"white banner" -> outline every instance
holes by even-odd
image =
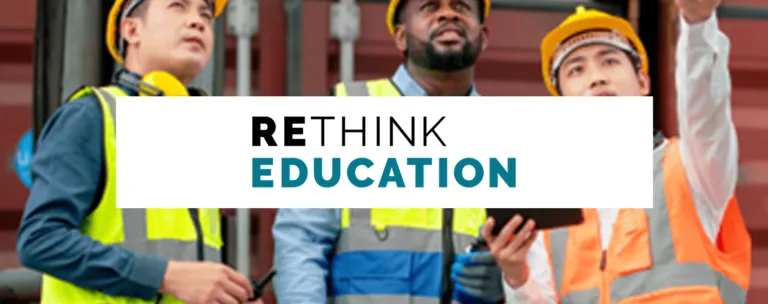
[[[604,97],[576,98],[552,97],[126,97],[117,100],[117,203],[120,208],[361,208],[387,207],[396,208],[652,208],[652,142],[653,102],[651,97]]]

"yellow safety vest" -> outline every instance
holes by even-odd
[[[336,244],[330,268],[329,303],[359,304],[385,304],[406,303],[439,304],[447,284],[453,284],[445,270],[446,264],[450,262],[444,254],[451,251],[455,254],[463,253],[480,234],[480,229],[486,219],[485,208],[463,208],[453,209],[450,220],[445,221],[446,210],[439,208],[412,208],[402,209],[377,208],[373,209],[341,209],[341,232]],[[335,96],[403,96],[389,78],[337,84],[334,88]]]
[[[106,180],[104,193],[98,206],[91,214],[86,217],[80,229],[81,233],[103,244],[119,246],[132,251],[160,256],[169,260],[202,260],[220,262],[222,242],[220,230],[220,218],[218,209],[198,209],[198,214],[201,237],[199,236],[189,209],[117,209],[116,204],[115,165],[116,143],[114,117],[116,96],[126,96],[125,92],[114,86],[100,88],[86,87],[76,92],[68,101],[90,94],[97,96],[103,112],[106,171]],[[41,304],[75,303],[79,304],[148,303],[184,303],[170,295],[163,295],[149,301],[136,298],[114,297],[95,290],[79,287],[51,276],[43,274]]]
[[[359,81],[347,83],[338,83],[334,88],[335,96],[402,96],[402,95],[398,88],[394,85],[390,79],[375,79],[377,80],[363,81]]]
[[[329,303],[364,304],[418,303],[429,304],[439,304],[444,294],[453,295],[453,282],[450,278],[450,267],[453,260],[444,253],[462,254],[479,237],[480,229],[486,218],[485,208],[459,208],[455,209],[427,208],[407,208],[400,209],[376,208],[372,209],[341,209],[340,233],[331,262],[329,292]],[[459,303],[453,298],[451,303]]]

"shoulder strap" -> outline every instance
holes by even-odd
[[[350,82],[344,83],[347,92],[347,96],[369,96],[370,94],[367,86],[367,82],[358,81],[356,82]]]
[[[345,82],[337,83],[334,87],[331,92],[333,96],[371,96],[367,85],[368,81],[355,81],[353,82]]]
[[[126,96],[125,92],[115,86],[109,86],[107,87],[97,88],[93,88],[93,92],[98,96],[99,101],[102,106],[103,110],[108,110],[110,114],[113,124],[116,122],[116,96]],[[107,109],[104,109],[106,107]]]
[[[378,79],[366,81],[343,82],[335,85],[331,92],[332,96],[403,96],[402,92],[394,85],[390,79],[384,78],[382,79]]]
[[[75,100],[80,98],[86,96],[93,94],[93,88],[94,87],[82,85],[84,86],[81,86],[72,93],[64,102],[64,103],[68,103]]]
[[[98,90],[104,91],[105,92],[109,94],[113,97],[124,96],[129,96],[125,92],[117,86],[113,85],[109,86],[107,86],[98,88]]]
[[[90,95],[93,95],[96,90],[102,90],[108,93],[113,96],[128,96],[122,89],[114,85],[101,87],[88,86],[84,85],[78,88],[75,92],[68,97],[65,102],[70,102],[82,97]]]

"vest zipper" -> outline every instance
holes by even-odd
[[[602,251],[601,255],[600,268],[600,273],[601,277],[600,284],[600,290],[598,298],[599,299],[599,303],[606,304],[610,303],[610,286],[608,278],[608,273],[606,272],[607,264],[607,249]]]
[[[450,277],[450,275],[455,253],[453,243],[453,217],[453,209],[449,208],[443,208],[443,215],[442,238],[443,264],[443,268],[441,292],[440,303],[443,304],[449,304],[452,302],[453,294],[453,283]]]
[[[599,266],[601,271],[604,271],[606,267],[607,254],[607,250],[603,250],[602,253],[601,257],[600,266]]]

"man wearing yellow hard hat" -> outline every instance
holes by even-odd
[[[357,304],[425,303],[445,304],[456,303],[497,303],[503,299],[501,272],[488,251],[465,253],[465,249],[477,238],[486,216],[483,208],[443,209],[346,208],[342,209],[279,209],[273,227],[276,275],[274,285],[277,301],[281,304],[317,304],[334,303]],[[484,23],[490,11],[490,0],[391,0],[385,21],[398,51],[404,54],[405,61],[391,78],[338,84],[332,89],[332,96],[478,96],[474,83],[474,63],[488,42],[488,31]]]
[[[120,96],[161,95],[202,95],[202,91],[184,88],[201,71],[209,59],[213,45],[212,21],[225,7],[227,0],[116,0],[108,18],[106,44],[114,59],[125,67],[117,75],[113,85],[106,87],[85,87],[74,94],[50,119],[42,131],[32,163],[33,183],[18,234],[17,251],[22,265],[43,273],[41,304],[75,303],[244,303],[254,294],[248,279],[220,262],[222,242],[218,209],[117,209],[115,199],[115,97]]]
[[[731,86],[728,69],[729,39],[719,30],[715,11],[719,0],[676,0],[681,12],[676,58],[676,84],[680,137],[666,139],[657,132],[654,143],[654,207],[650,209],[584,209],[585,222],[580,225],[532,233],[535,240],[530,247],[491,241],[491,248],[503,269],[507,284],[507,300],[511,303],[744,303],[750,283],[751,241],[734,195],[737,176],[737,139],[730,113]],[[641,96],[649,94],[648,60],[641,42],[625,20],[592,10],[580,9],[547,36],[542,43],[542,70],[547,87],[556,96]]]
[[[480,54],[488,45],[488,31],[485,22],[490,12],[490,0],[412,0],[391,0],[386,14],[386,23],[398,51],[404,54],[405,63],[400,65],[394,75],[389,78],[336,84],[332,89],[331,95],[336,96],[478,96],[474,83],[474,65]]]

